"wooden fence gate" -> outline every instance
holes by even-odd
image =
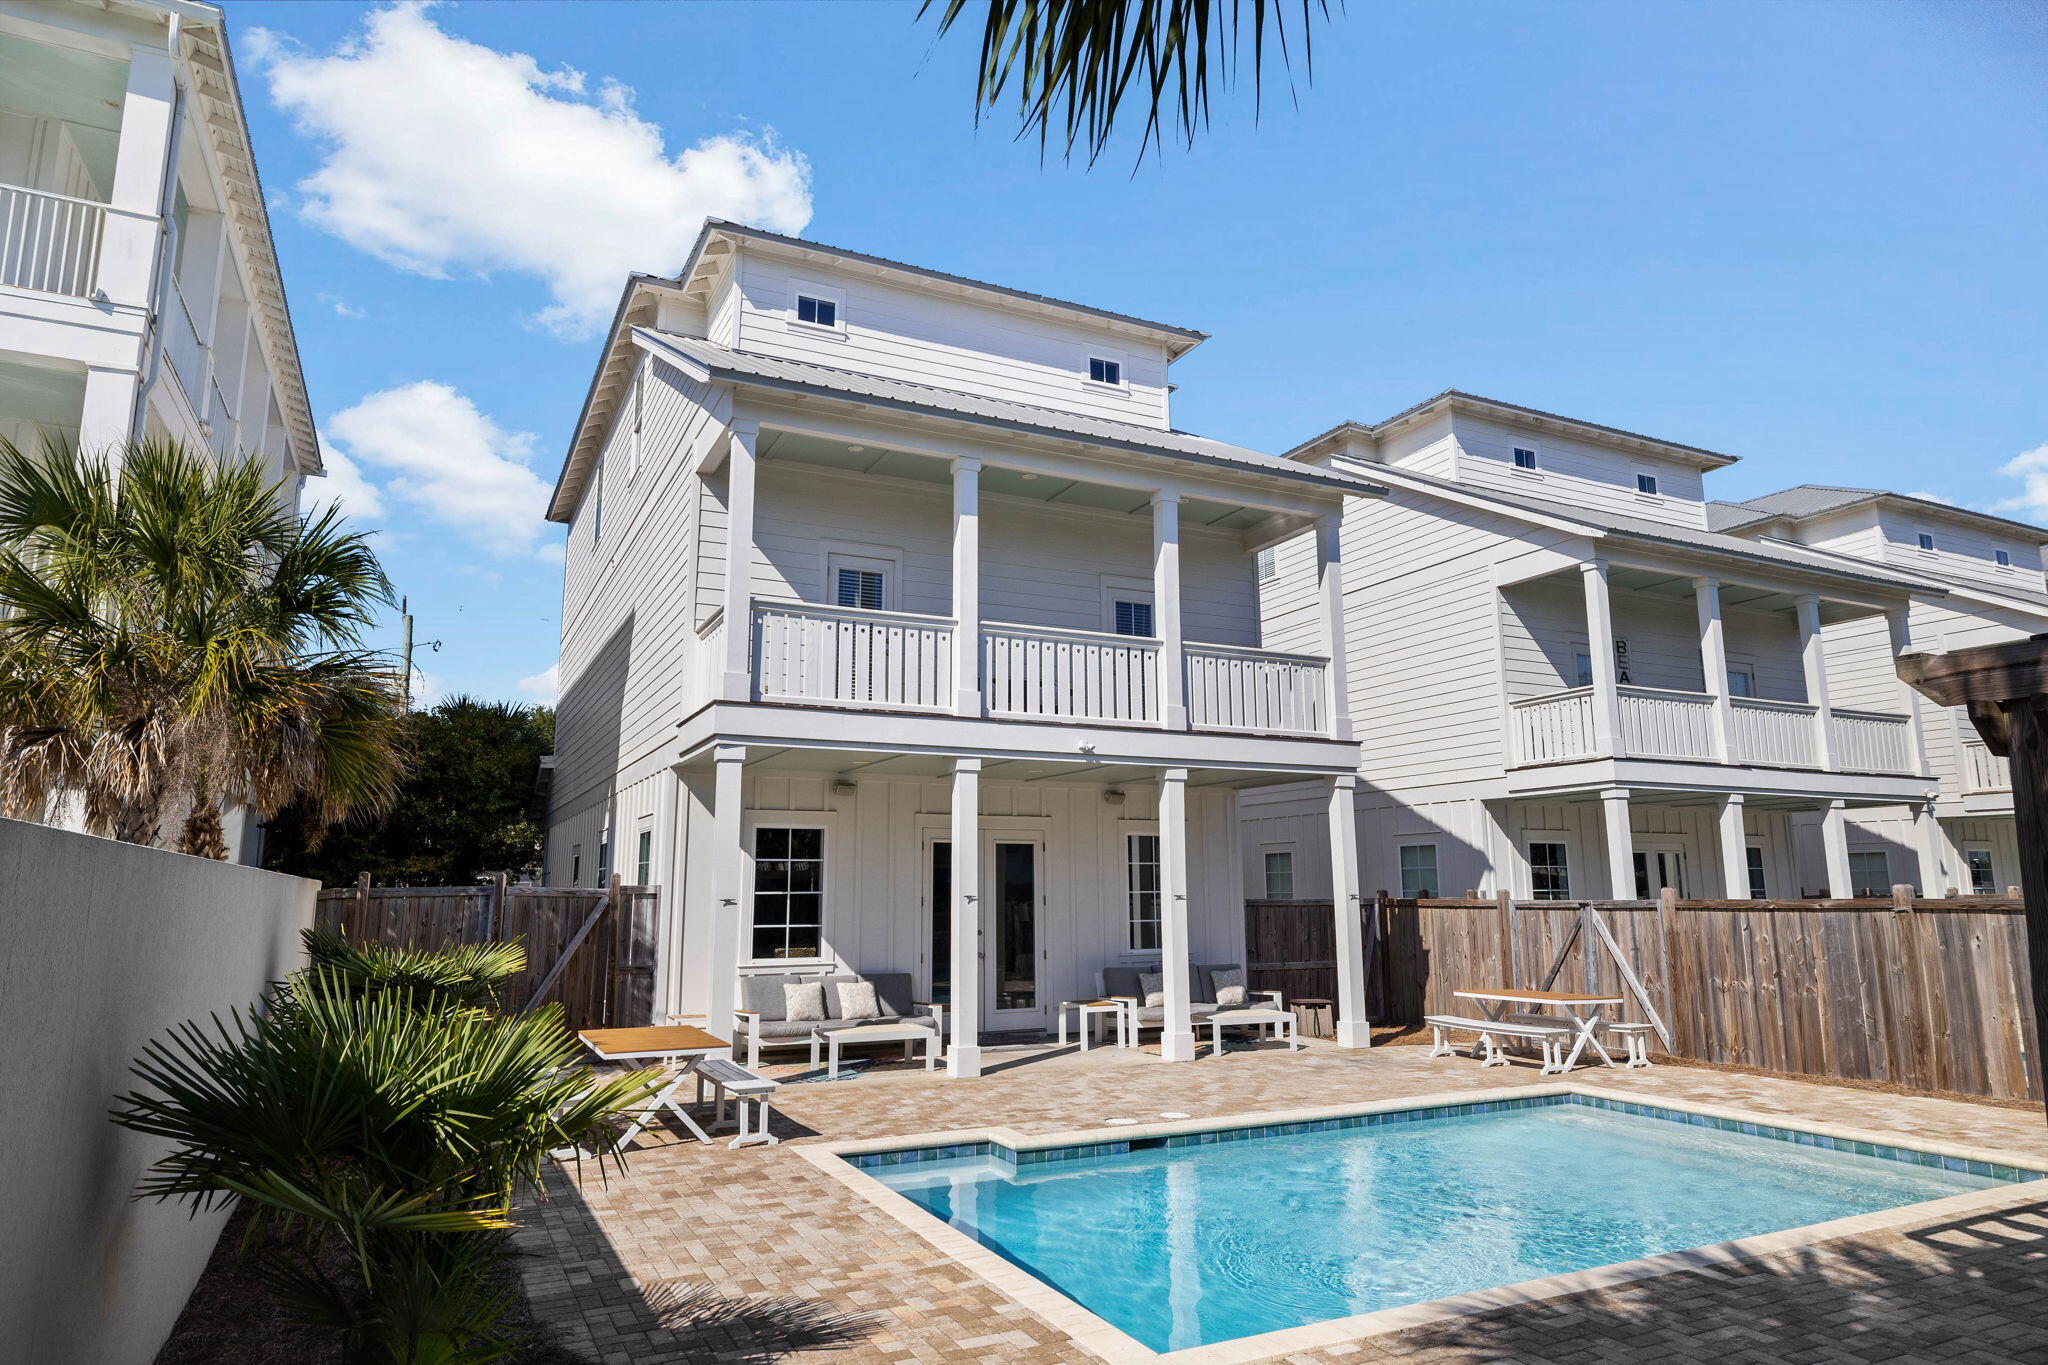
[[[315,926],[356,940],[427,949],[460,944],[519,941],[527,951],[527,969],[508,985],[507,1006],[516,1011],[559,1000],[571,1029],[648,1025],[653,1019],[659,888],[623,885],[616,873],[607,889],[563,889],[508,885],[502,876],[489,885],[449,887],[374,887],[364,875],[355,887],[321,891],[318,897]]]

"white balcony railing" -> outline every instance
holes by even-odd
[[[953,622],[946,618],[795,603],[756,605],[754,612],[756,690],[762,701],[826,702],[834,705],[903,710],[947,710],[951,706]]]
[[[1732,761],[1787,767],[1818,767],[1815,708],[1804,703],[1740,697],[1732,699]]]
[[[174,281],[163,314],[166,353],[172,367],[195,414],[203,410],[209,379],[206,348],[179,289]]]
[[[1184,649],[1190,722],[1195,728],[1247,730],[1274,733],[1320,734],[1325,732],[1327,662],[1323,658],[1207,644],[1188,644]]]
[[[1966,791],[1975,792],[2010,791],[2011,785],[2009,761],[2005,758],[1992,754],[1982,742],[1964,741],[1962,748],[1962,776]]]
[[[1877,773],[1909,773],[1919,770],[1918,758],[1912,751],[1909,717],[1902,715],[1837,709],[1831,713],[1830,746],[1833,766],[1836,770]]]
[[[1621,739],[1625,752],[1632,756],[1711,761],[1714,757],[1714,697],[1704,693],[1625,686],[1618,688]]]
[[[95,288],[107,207],[85,199],[0,184],[0,285],[81,297],[90,297]]]
[[[1516,757],[1521,764],[1544,764],[1594,756],[1597,751],[1592,688],[1577,688],[1542,696],[1511,701]]]
[[[225,461],[235,458],[239,441],[239,425],[218,382],[217,374],[211,385],[212,402],[209,409],[210,443],[216,454]]]
[[[1156,724],[1160,718],[1157,702],[1159,641],[1150,638],[1003,623],[983,625],[982,664],[984,694],[988,715],[1006,717],[1055,718],[1113,723]]]

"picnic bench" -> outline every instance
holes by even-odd
[[[1557,1074],[1568,1069],[1563,1060],[1563,1049],[1576,1032],[1571,1026],[1561,1021],[1546,1023],[1527,1023],[1503,1019],[1476,1018],[1452,1015],[1427,1015],[1424,1022],[1433,1029],[1432,1057],[1456,1055],[1446,1035],[1452,1030],[1477,1034],[1473,1055],[1482,1057],[1481,1066],[1506,1066],[1511,1061],[1499,1041],[1505,1039],[1538,1043],[1544,1059],[1539,1074]]]

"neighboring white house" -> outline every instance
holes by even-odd
[[[1929,653],[2022,639],[2048,630],[2048,591],[2043,588],[2043,528],[1916,497],[1866,489],[1805,485],[1737,503],[1710,502],[1707,513],[1715,528],[1740,536],[1796,543],[1941,582],[1948,590],[1940,597],[1916,597],[1911,612],[1911,647]],[[1929,769],[1940,782],[1935,807],[1943,839],[1943,888],[1967,894],[1999,894],[2021,881],[2009,774],[2005,761],[1988,753],[1963,710],[1923,703],[1922,727]],[[1888,634],[1869,622],[1844,622],[1825,631],[1832,679],[1842,698],[1854,705],[1882,704],[1891,686],[1891,644]],[[1909,811],[1861,813],[1850,821],[1851,859],[1888,860],[1895,881],[1912,881],[1901,851],[1910,846]]]
[[[1506,891],[1523,898],[1637,898],[1671,885],[1687,896],[1783,897],[1939,883],[1940,844],[1916,707],[1880,652],[1847,668],[1832,638],[1905,640],[1909,619],[1951,595],[1920,563],[1875,563],[1779,540],[1739,537],[1711,528],[1702,477],[1734,457],[1451,391],[1375,425],[1344,424],[1289,452],[1297,461],[1384,484],[1386,498],[1349,503],[1343,526],[1349,673],[1363,759],[1357,805],[1364,887],[1411,895]],[[1242,797],[1248,896],[1321,896],[1324,831],[1312,797],[1282,786]],[[1260,593],[1266,641],[1281,648],[1307,638],[1308,542],[1300,537],[1276,548]],[[1854,814],[1904,808],[1895,857],[1850,841]]]
[[[0,436],[31,445],[47,430],[97,449],[135,436],[170,435],[221,453],[259,454],[296,499],[300,478],[321,473],[320,456],[220,10],[185,0],[0,0]]]
[[[321,459],[220,10],[181,0],[0,0],[0,436],[30,449],[50,434],[95,451],[134,437],[170,436],[227,457],[257,455],[296,507],[303,478],[321,473]],[[257,861],[261,830],[244,809],[228,811],[225,834],[240,861]]]
[[[802,966],[913,973],[921,998],[947,1002],[954,1022],[949,1069],[976,1075],[982,1031],[1045,1028],[1060,1001],[1094,996],[1098,969],[1164,962],[1168,1058],[1191,1056],[1186,964],[1244,961],[1236,792],[1245,786],[1312,780],[1325,815],[1347,834],[1360,752],[1351,739],[1341,643],[1336,528],[1346,505],[1382,492],[1371,479],[1193,437],[1170,426],[1168,369],[1202,334],[714,220],[677,277],[628,281],[548,513],[569,526],[557,734],[548,826],[548,881],[595,886],[612,874],[665,887],[658,1008],[729,1022],[740,974]],[[1258,550],[1303,532],[1304,602],[1279,652],[1259,624]],[[1356,878],[1347,838],[1337,840],[1338,932],[1356,948]],[[1366,1042],[1358,973],[1345,973],[1342,1041]]]

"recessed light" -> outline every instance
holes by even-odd
[[[853,453],[864,453],[865,447],[860,445],[849,445],[848,450]]]
[[[1039,476],[1033,473],[1026,473],[1021,476],[1024,480],[1028,481],[1037,479]]]

